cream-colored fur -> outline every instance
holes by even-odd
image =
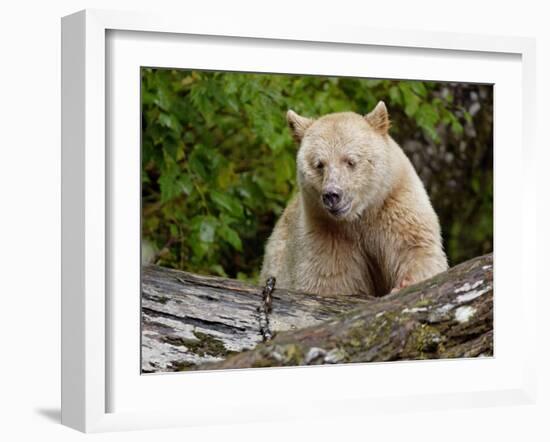
[[[439,222],[423,186],[411,163],[396,142],[388,134],[389,120],[385,104],[381,102],[366,117],[350,112],[330,114],[315,120],[302,117],[289,110],[287,120],[300,147],[297,158],[299,192],[286,208],[267,243],[261,275],[263,281],[270,276],[276,277],[278,287],[320,294],[366,294],[378,296],[422,280],[447,269],[447,260],[442,247]],[[338,200],[336,204],[328,196],[332,193]]]

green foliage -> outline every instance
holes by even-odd
[[[457,105],[451,92],[443,93],[441,83],[429,82],[193,71],[142,68],[142,237],[153,250],[155,263],[199,273],[208,273],[255,280],[260,270],[264,243],[294,190],[296,183],[295,157],[296,147],[286,126],[285,113],[290,108],[301,114],[314,117],[332,112],[350,110],[365,114],[380,100],[385,100],[393,120],[392,134],[397,140],[414,139],[438,146],[445,142],[456,143],[463,134],[470,115]],[[492,178],[488,194],[487,171],[483,170],[470,177],[472,194],[483,193],[483,218],[473,236],[478,242],[489,241],[492,249]],[[448,226],[442,226],[451,253],[461,258],[461,237],[472,232],[459,221],[449,218]],[[470,211],[480,210],[475,197]]]

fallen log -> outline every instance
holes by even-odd
[[[493,356],[493,276],[492,255],[487,255],[464,263],[421,283],[384,297],[376,299],[352,311],[319,325],[289,333],[281,334],[267,344],[258,346],[255,350],[237,355],[215,365],[207,365],[201,368],[209,369],[306,365],[423,359]]]
[[[493,352],[493,263],[491,254],[461,264],[424,282],[380,298],[317,296],[275,289],[270,326],[277,336],[264,344],[259,330],[257,308],[261,302],[261,289],[241,282],[211,277],[204,277],[156,267],[145,267],[143,274],[143,295],[142,368],[144,372],[184,370],[308,365],[317,364],[492,356]]]
[[[143,266],[142,274],[142,372],[146,373],[192,369],[204,363],[224,360],[229,355],[253,348],[263,340],[258,309],[262,302],[262,288],[236,280],[198,275],[156,266]],[[269,316],[269,327],[275,333],[301,329],[321,323],[367,302],[366,298],[354,296],[344,298],[336,296],[319,296],[276,289],[273,295],[273,308]]]

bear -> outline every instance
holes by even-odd
[[[423,184],[410,161],[402,149],[389,134],[390,120],[385,103],[381,100],[371,112],[363,116],[353,112],[343,112],[328,114],[316,119],[300,116],[292,110],[287,111],[287,122],[299,147],[297,154],[297,193],[290,201],[277,222],[266,244],[260,277],[263,281],[275,276],[277,287],[319,295],[356,295],[381,296],[426,279],[448,269],[447,258],[442,245],[440,224]]]

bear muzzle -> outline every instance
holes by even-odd
[[[337,187],[332,186],[325,189],[322,194],[322,201],[324,206],[332,215],[336,216],[340,216],[346,213],[349,209],[351,205],[350,203],[345,204],[343,197],[343,190]]]

